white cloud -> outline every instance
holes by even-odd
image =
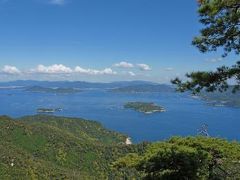
[[[76,66],[74,71],[78,73],[88,74],[90,71],[90,69],[85,69],[79,66]]]
[[[145,64],[136,64],[138,65],[136,66],[140,68],[140,70],[145,71],[150,71],[151,69],[149,65]]]
[[[100,75],[101,73],[104,74],[112,74],[113,75],[118,73],[114,71],[110,68],[107,68],[102,71],[100,71]]]
[[[131,76],[136,76],[136,74],[134,72],[130,71],[127,73]]]
[[[171,71],[175,70],[171,67],[167,67],[166,69],[165,67],[165,71]]]
[[[74,71],[75,73],[79,73],[91,75],[115,75],[118,73],[114,71],[110,68],[106,68],[102,70],[90,69],[85,69],[79,66],[76,66]]]
[[[61,64],[55,64],[50,66],[38,65],[36,69],[32,69],[31,72],[34,73],[39,73],[54,74],[63,74],[72,73],[73,71],[72,69]]]
[[[2,70],[3,73],[10,74],[20,74],[21,72],[17,67],[13,66],[5,65],[3,69]]]
[[[132,68],[135,66],[133,64],[123,61],[122,62],[114,64],[114,67],[127,68]]]
[[[49,2],[52,4],[58,5],[62,5],[66,3],[66,0],[50,0]]]
[[[60,64],[55,64],[50,66],[38,65],[35,69],[31,69],[30,72],[31,73],[49,74],[65,74],[67,75],[76,73],[80,74],[93,75],[116,75],[117,73],[110,68],[106,68],[102,70],[92,69],[86,69],[79,66],[77,66],[74,68],[73,69],[64,65]]]

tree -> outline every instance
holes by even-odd
[[[198,48],[200,52],[205,53],[211,51],[217,51],[217,49],[222,48],[223,50],[223,57],[226,57],[230,52],[234,52],[236,54],[240,53],[240,0],[199,0],[199,7],[198,12],[200,17],[200,21],[205,27],[200,31],[200,35],[194,38],[192,44]],[[232,91],[240,90],[240,62],[238,62],[231,67],[225,67],[227,66],[219,67],[215,72],[195,72],[189,73],[185,76],[189,79],[185,82],[183,82],[178,78],[172,80],[172,83],[177,85],[179,91],[183,91],[190,90],[194,93],[197,93],[204,89],[208,91],[216,91],[214,90],[224,91],[228,89],[229,85],[227,80],[234,79],[236,83]]]
[[[154,143],[148,146],[146,150],[143,154],[130,154],[120,159],[114,163],[114,167],[120,170],[126,168],[133,168],[141,172],[142,172],[142,179],[175,179],[179,180],[190,179],[236,179],[240,178],[240,153],[240,144],[232,142],[232,143],[219,139],[203,137],[190,137],[186,138],[174,137],[167,141],[163,142]]]

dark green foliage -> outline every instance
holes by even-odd
[[[211,51],[215,51],[222,46],[224,52],[223,56],[228,56],[226,55],[232,51],[239,55],[240,51],[240,4],[239,0],[199,0],[199,8],[200,22],[205,26],[201,31],[201,35],[193,39],[193,45],[197,47],[203,53]],[[172,80],[172,83],[177,85],[179,91],[184,91],[189,90],[193,92],[193,93],[197,93],[204,89],[208,91],[215,91],[217,90],[221,92],[228,89],[228,80],[235,80],[235,86],[233,92],[240,90],[240,62],[237,62],[235,66],[229,67],[224,66],[219,68],[213,72],[206,72],[202,71],[198,72],[193,72],[186,75],[189,80],[185,82],[183,82],[179,79]]]
[[[194,45],[202,52],[212,51],[216,51],[218,47],[223,47],[225,52],[224,56],[233,50],[235,53],[239,54],[240,50],[240,4],[239,0],[199,0],[199,10],[198,10],[200,17],[200,21],[205,27],[201,30],[201,34],[199,37],[195,37],[193,41],[193,45]]]
[[[231,67],[228,67],[224,66],[220,68],[219,68],[214,72],[193,72],[189,74],[185,75],[191,80],[184,82],[177,78],[176,79],[172,81],[172,83],[177,85],[177,90],[181,92],[188,90],[192,91],[194,94],[198,93],[202,90],[206,90],[208,92],[212,92],[217,90],[221,92],[225,91],[229,88],[228,81],[230,79],[235,79],[237,84],[233,86],[232,91],[234,93],[239,90],[240,90],[240,62],[237,62],[237,64]]]
[[[185,138],[175,137],[165,142],[154,143],[149,145],[143,155],[136,154],[130,154],[120,159],[114,163],[114,167],[118,169],[129,167],[135,169],[141,172],[144,179],[177,179],[175,180],[187,179],[236,179],[240,178],[240,144],[235,142],[231,143],[220,139],[200,137],[193,137]]]
[[[97,122],[80,119],[39,115],[25,117],[18,120],[14,120],[8,117],[0,117],[0,179],[93,179],[97,177],[100,179],[105,179],[108,177],[119,178],[127,173],[129,177],[136,177],[137,173],[133,171],[116,172],[111,169],[111,163],[118,158],[123,156],[128,153],[135,152],[140,152],[144,147],[141,145],[126,146],[124,143],[126,139],[124,135],[114,132],[105,129]]]
[[[153,103],[139,102],[129,102],[125,104],[124,107],[125,108],[134,109],[136,111],[145,113],[149,113],[162,112],[166,110],[164,108]]]

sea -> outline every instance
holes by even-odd
[[[62,108],[62,111],[54,113],[53,115],[60,116],[83,118],[100,122],[105,128],[125,134],[130,137],[135,144],[144,141],[153,141],[166,140],[173,136],[197,136],[202,126],[206,124],[209,136],[223,138],[230,140],[240,140],[240,108],[226,107],[215,107],[200,99],[191,97],[189,94],[184,94],[173,92],[149,93],[117,93],[104,89],[89,89],[78,93],[68,94],[38,93],[28,92],[20,88],[12,88],[8,89],[2,88],[0,91],[0,115],[6,115],[14,118],[18,118],[24,116],[37,114],[37,108]],[[148,102],[152,102],[164,107],[167,112],[148,114],[141,113],[133,110],[124,108],[124,104],[128,102],[136,102],[134,101]]]

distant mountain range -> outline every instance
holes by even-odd
[[[34,86],[49,87],[68,88],[81,88],[79,89],[88,88],[105,88],[103,89],[110,88],[115,88],[131,86],[142,85],[156,85],[157,83],[150,82],[146,81],[123,81],[107,83],[99,83],[79,81],[36,81],[28,80],[24,81],[20,80],[19,81],[5,82],[0,82],[0,87],[14,86],[23,87],[30,87]]]

